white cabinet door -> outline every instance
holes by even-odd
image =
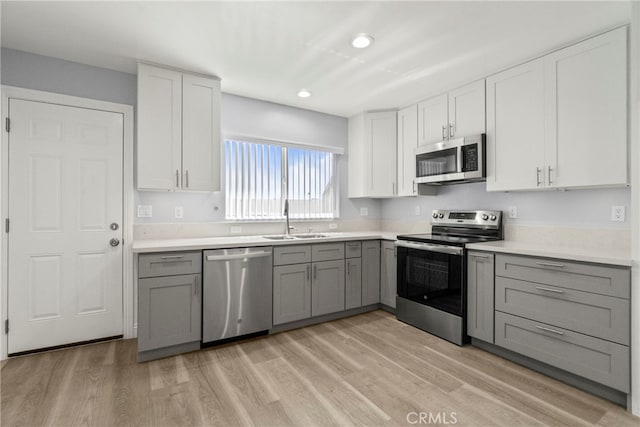
[[[485,80],[480,80],[449,92],[448,104],[449,112],[449,136],[450,138],[474,135],[485,133]]]
[[[182,169],[183,177],[182,186],[183,190],[204,191],[220,191],[220,142],[221,138],[220,127],[220,81],[218,80],[184,74],[183,78],[182,101],[183,116],[182,133]]]
[[[417,132],[418,126],[417,122],[418,112],[417,105],[413,105],[398,112],[397,158],[397,165],[398,179],[397,196],[412,196],[417,195],[415,181],[416,163],[415,150],[417,146]]]
[[[144,64],[138,64],[137,136],[137,165],[136,172],[137,178],[136,185],[138,189],[173,190],[180,188],[181,152],[182,103],[181,99],[182,73]]]
[[[394,242],[386,241],[382,241],[381,284],[381,303],[394,308],[396,307],[397,281],[397,263]]]
[[[348,160],[348,198],[366,197],[367,195],[365,178],[368,170],[367,163],[371,161],[367,154],[368,146],[366,146],[364,138],[364,114],[359,114],[348,119],[348,150],[347,154]]]
[[[391,197],[395,195],[396,189],[396,150],[397,128],[396,124],[397,120],[395,111],[368,113],[365,116],[365,140],[368,144],[367,154],[365,153],[370,160],[367,164],[368,169],[366,174],[367,180],[368,196],[373,197]]]
[[[312,264],[313,274],[311,300],[311,315],[315,316],[337,312],[345,310],[345,261],[343,260],[337,260],[317,262]]]
[[[419,145],[426,145],[435,143],[443,140],[448,139],[448,93],[443,94],[418,103],[418,141]]]
[[[562,187],[619,185],[628,183],[627,163],[627,28],[623,27],[616,30],[561,50],[545,57],[545,74],[547,102],[547,141],[545,177],[548,185]]]
[[[497,191],[534,189],[544,185],[542,169],[545,163],[544,150],[545,133],[544,112],[545,105],[544,92],[544,59],[539,59],[521,65],[492,76],[486,80],[487,88],[487,191]]]

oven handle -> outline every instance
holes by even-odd
[[[396,247],[403,247],[413,249],[429,251],[433,252],[450,254],[457,255],[463,255],[464,249],[460,247],[441,245],[437,245],[425,243],[414,242],[399,240],[394,243]]]

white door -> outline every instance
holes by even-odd
[[[220,142],[221,138],[220,121],[220,81],[186,74],[183,77],[183,102],[182,151],[183,189],[198,191],[220,191]]]
[[[544,59],[538,59],[510,69],[487,78],[487,191],[498,191],[520,190],[541,188],[545,186],[543,169],[545,161],[544,84]]]
[[[449,92],[449,121],[451,125],[450,130],[450,138],[464,137],[478,134],[485,133],[485,80],[480,80],[472,83]]]
[[[446,93],[429,99],[418,104],[418,141],[419,145],[426,145],[436,143],[449,138],[448,109],[448,96]]]
[[[8,313],[9,323],[8,350],[9,354],[123,334],[122,301],[122,208],[123,114],[15,99],[9,99],[11,129],[9,135],[9,206],[10,232],[8,236]],[[118,239],[118,246],[111,246],[110,239]],[[117,224],[117,230],[111,230],[111,224]]]

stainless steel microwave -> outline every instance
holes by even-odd
[[[416,183],[437,185],[442,184],[482,181],[486,180],[486,134],[480,134],[467,137],[453,139],[426,146],[418,147],[416,151]]]

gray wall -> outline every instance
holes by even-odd
[[[605,189],[587,189],[564,191],[513,192],[509,193],[499,192],[486,192],[484,183],[471,183],[441,187],[437,196],[423,196],[412,198],[385,200],[382,204],[382,215],[384,219],[410,221],[428,219],[432,209],[482,209],[507,211],[509,206],[517,206],[518,218],[508,222],[513,224],[532,225],[562,225],[579,227],[618,228],[630,228],[630,192],[629,188]],[[623,222],[610,222],[612,204],[626,206],[627,221]],[[415,215],[416,206],[420,208],[420,215]]]
[[[136,105],[136,76],[134,75],[10,49],[1,48],[1,80],[2,84],[132,105]],[[259,137],[268,139],[285,140],[337,147],[347,148],[347,119],[340,117],[223,93],[222,102],[222,125],[223,133]],[[224,193],[173,193],[141,191],[136,193],[134,205],[153,205],[153,218],[136,218],[136,222],[154,223],[171,222],[203,222],[224,220]],[[347,158],[346,154],[339,159],[340,196],[340,220],[351,220],[360,218],[359,207],[368,207],[369,219],[380,219],[380,201],[368,200],[347,200],[346,172]],[[184,219],[174,219],[174,209],[177,205],[184,207]]]

